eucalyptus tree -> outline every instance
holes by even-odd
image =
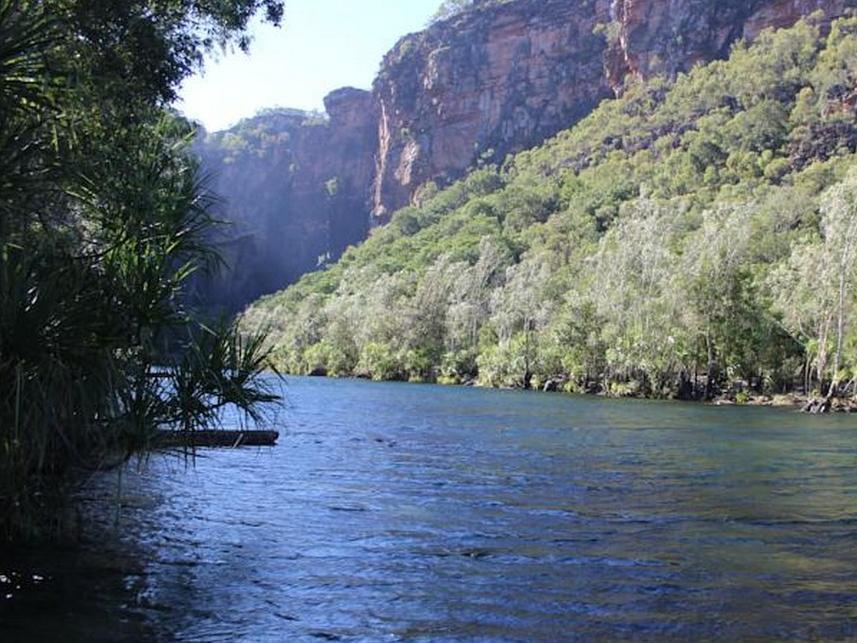
[[[506,386],[530,387],[533,379],[540,371],[538,360],[541,329],[546,325],[552,305],[544,296],[544,284],[549,279],[550,267],[542,255],[532,255],[506,269],[504,288],[493,290],[491,300],[491,325],[497,336],[497,345],[479,357],[480,376],[490,382],[497,382]]]
[[[701,227],[691,236],[684,248],[681,273],[687,304],[683,309],[690,333],[699,339],[704,349],[706,379],[704,398],[710,398],[724,373],[722,367],[734,367],[733,359],[740,353],[736,345],[740,340],[740,335],[747,330],[743,322],[740,306],[746,282],[748,248],[752,240],[747,233],[753,212],[752,205],[724,205],[705,213]]]
[[[833,306],[833,316],[835,320],[835,339],[831,382],[827,395],[828,399],[835,393],[842,378],[841,369],[844,365],[844,346],[853,312],[854,302],[855,259],[857,259],[857,171],[852,170],[844,181],[832,187],[823,195],[821,203],[822,217],[822,229],[827,267],[835,294]]]
[[[477,370],[477,357],[481,332],[491,314],[492,294],[506,284],[507,270],[513,261],[509,249],[492,236],[486,235],[480,239],[478,260],[470,267],[462,267],[452,285],[445,323],[446,354],[442,370],[445,377],[453,381],[474,376]]]
[[[842,368],[854,358],[845,353],[854,307],[855,262],[857,252],[857,174],[852,170],[845,179],[827,190],[821,198],[821,220],[819,234],[796,242],[789,257],[771,273],[770,283],[776,295],[776,305],[786,328],[804,347],[807,357],[806,379],[808,389],[814,372],[820,388],[827,384],[827,391],[818,391],[829,398],[836,393],[843,376]]]
[[[596,272],[592,295],[598,315],[605,319],[604,340],[608,347],[607,364],[619,379],[637,380],[657,395],[674,375],[682,368],[684,333],[681,324],[679,293],[676,281],[679,262],[671,243],[676,233],[677,220],[674,211],[647,199],[642,199],[625,208],[619,221],[603,238],[592,266]]]
[[[451,306],[456,302],[460,281],[467,279],[470,267],[466,261],[455,261],[449,255],[445,254],[438,257],[433,264],[421,277],[405,311],[407,322],[406,347],[406,368],[413,379],[435,379],[437,372],[436,366],[442,362],[448,343],[447,336]]]
[[[829,356],[829,338],[832,324],[831,305],[829,285],[823,276],[825,269],[823,246],[817,239],[803,239],[793,244],[791,254],[770,272],[768,284],[774,294],[774,305],[784,327],[803,347],[806,361],[804,369],[804,388],[809,394],[816,378],[820,384],[826,376]]]

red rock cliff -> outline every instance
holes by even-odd
[[[500,162],[508,154],[537,144],[588,114],[600,100],[620,91],[628,77],[641,79],[688,70],[695,64],[727,56],[731,45],[738,39],[752,39],[765,27],[785,27],[816,11],[824,12],[823,22],[844,14],[857,0],[515,0],[507,3],[477,2],[474,9],[402,39],[386,57],[373,89],[379,116],[377,167],[370,208],[381,223],[392,211],[410,202],[420,187],[428,181],[445,183],[458,177],[480,159]]]
[[[228,131],[207,136],[197,146],[207,172],[214,178],[213,189],[222,199],[220,216],[233,224],[224,230],[225,238],[220,246],[229,268],[224,275],[200,285],[203,300],[213,307],[236,312],[261,295],[277,291],[327,260],[335,260],[347,246],[363,240],[371,227],[367,204],[374,173],[377,127],[373,98],[369,92],[346,87],[332,93],[325,98],[327,118],[292,110],[274,110],[244,121]]]
[[[503,5],[480,7],[401,40],[383,61],[382,70],[373,88],[379,111],[379,147],[372,205],[373,215],[383,217],[409,201],[418,187],[431,179],[443,183],[458,177],[478,159],[495,160],[540,142],[589,113],[611,91],[604,80],[602,56],[605,49],[604,38],[594,33],[597,24],[609,20],[609,0],[580,1],[558,0],[521,0]]]
[[[336,259],[347,246],[364,240],[371,222],[383,223],[393,211],[413,201],[425,183],[447,184],[480,161],[501,162],[508,154],[536,145],[590,113],[599,101],[619,93],[628,79],[645,79],[658,74],[674,75],[698,63],[727,56],[734,41],[755,38],[764,27],[785,27],[818,10],[822,25],[857,5],[857,0],[510,0],[474,0],[474,8],[402,39],[386,56],[371,93],[347,87],[326,97],[327,121],[308,123],[305,115],[279,115],[272,145],[257,142],[255,153],[240,155],[209,148],[209,168],[221,177],[216,187],[228,200],[227,218],[237,222],[234,237],[240,237],[236,267],[223,285],[227,306],[234,309],[262,294],[276,291],[319,265],[319,258]],[[229,142],[229,133],[224,133],[215,147]]]
[[[660,74],[670,75],[690,69],[694,64],[726,57],[732,44],[739,39],[752,40],[765,28],[779,28],[791,26],[801,18],[820,11],[822,24],[844,14],[847,8],[857,6],[854,0],[614,0],[611,9],[611,18],[615,26],[606,63],[611,84],[617,91],[629,76],[644,79]]]

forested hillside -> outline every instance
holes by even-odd
[[[306,277],[286,291],[260,300],[242,317],[244,329],[271,329],[277,365],[290,372],[450,382],[478,381],[489,386],[545,387],[662,397],[711,397],[726,388],[775,392],[802,388],[841,392],[857,374],[854,267],[857,240],[857,18],[845,18],[824,37],[809,19],[787,30],[764,32],[752,46],[737,45],[728,60],[699,67],[671,83],[658,79],[631,87],[620,99],[606,101],[585,120],[540,147],[511,158],[501,167],[483,167],[415,207],[405,208],[331,268]]]

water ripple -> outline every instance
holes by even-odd
[[[125,474],[120,537],[104,540],[114,517],[115,477],[93,481],[84,507],[97,535],[79,556],[39,551],[0,565],[0,592],[13,591],[13,599],[0,602],[0,622],[14,639],[231,641],[330,640],[463,640],[841,638],[857,638],[857,428],[849,418],[811,418],[783,411],[615,401],[563,396],[294,378],[287,387],[290,403],[278,448],[212,451],[192,469],[169,459],[154,458]]]

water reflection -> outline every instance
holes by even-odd
[[[481,390],[292,379],[286,432],[276,449],[210,452],[190,471],[180,462],[155,458],[142,473],[126,473],[121,539],[92,541],[71,564],[68,555],[38,555],[39,564],[56,569],[38,591],[0,614],[5,629],[22,637],[34,631],[65,633],[72,612],[82,641],[105,635],[125,640],[452,639],[553,640],[572,637],[710,638],[857,637],[857,432],[850,418],[810,418],[782,411],[633,402]],[[108,527],[111,480],[100,480],[89,490],[94,514]]]

